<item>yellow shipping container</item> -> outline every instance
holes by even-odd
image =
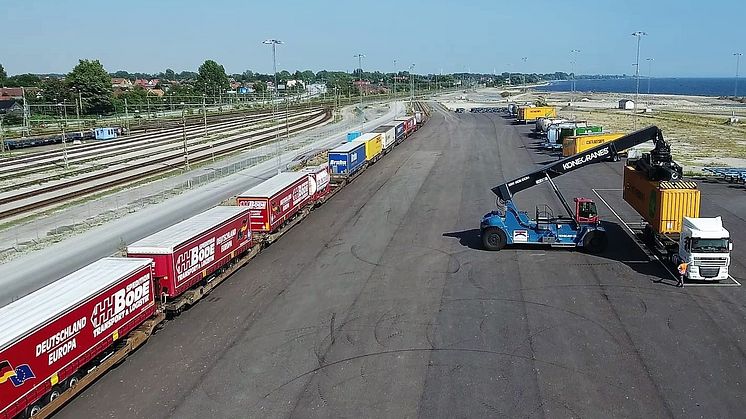
[[[625,166],[623,178],[623,199],[628,203],[650,224],[654,231],[665,234],[681,232],[683,217],[699,217],[700,211],[700,192],[697,188],[696,182],[688,181],[679,181],[673,182],[648,180],[645,174],[630,166]]]
[[[549,118],[554,118],[557,116],[556,107],[521,107],[518,111],[517,121],[521,122],[526,123],[530,121],[534,121],[542,117]]]
[[[353,142],[361,142],[365,143],[366,161],[372,163],[378,160],[382,154],[383,148],[383,139],[381,133],[366,133],[353,140]]]
[[[601,133],[599,134],[593,134],[568,137],[563,140],[563,156],[568,157],[577,154],[604,143],[615,140],[626,134],[620,133]]]

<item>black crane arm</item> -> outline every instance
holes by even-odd
[[[677,180],[681,178],[682,168],[672,160],[669,145],[664,140],[660,129],[656,126],[650,126],[572,156],[564,158],[491,189],[503,202],[510,200],[514,194],[544,182],[548,180],[578,169],[616,156],[632,147],[653,140],[655,147],[650,153],[646,153],[635,163],[638,169],[645,170],[651,180]]]

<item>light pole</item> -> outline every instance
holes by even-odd
[[[395,58],[393,61],[394,70],[393,79],[393,89],[394,97],[396,97],[396,84],[397,72],[397,68],[396,63],[397,65],[397,61]]]
[[[360,97],[359,95],[360,103],[359,109],[361,117],[361,132],[363,129],[363,125],[365,120],[363,110],[363,83],[362,76],[363,78],[362,62],[362,58],[366,56],[360,52],[352,57],[357,57],[359,62],[358,69],[360,71],[359,80],[359,89]]]
[[[633,123],[635,132],[637,128],[637,109],[639,94],[639,67],[640,45],[641,37],[648,34],[642,31],[637,31],[631,34],[637,38],[637,45],[636,62],[635,66],[636,70],[636,89],[635,98],[633,106],[634,118]]]
[[[647,93],[649,96],[651,88],[652,68],[652,64],[654,60],[654,58],[646,58],[646,61],[648,61],[648,76]]]
[[[414,95],[414,90],[415,86],[414,75],[413,71],[415,67],[415,66],[414,62],[410,67],[410,76],[411,82],[410,80],[411,86],[411,100],[410,105],[413,111],[414,107],[413,109]]]
[[[277,169],[278,175],[281,171],[281,159],[279,141],[279,133],[276,126],[276,120],[275,101],[273,97],[272,102],[272,112],[273,124],[275,131],[275,139],[277,159]],[[263,44],[272,45],[273,66],[274,84],[274,90],[275,96],[278,92],[277,80],[276,59],[276,45],[284,43],[283,42],[275,39],[268,39],[262,42]]]
[[[735,80],[734,95],[734,99],[737,98],[738,87],[739,69],[740,60],[740,56],[742,56],[742,53],[738,52],[737,53],[733,53],[733,54],[736,58],[736,71]]]
[[[578,49],[573,49],[570,51],[571,61],[571,75],[572,79],[571,84],[571,103],[574,102],[575,88],[575,68],[577,53],[578,55],[581,51]]]
[[[523,68],[525,72],[525,64],[527,61],[527,57],[522,57],[521,59],[524,63]],[[523,79],[523,87],[525,88],[526,81],[525,74],[526,73],[522,73]]]

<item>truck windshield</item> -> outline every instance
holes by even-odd
[[[729,239],[725,238],[715,239],[706,239],[698,238],[692,240],[692,252],[694,253],[698,252],[705,253],[728,252],[728,247]]]

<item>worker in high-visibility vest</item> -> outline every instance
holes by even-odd
[[[685,274],[686,274],[688,266],[688,263],[684,262],[678,265],[679,280],[677,284],[678,287],[683,287],[684,283],[683,279]]]

